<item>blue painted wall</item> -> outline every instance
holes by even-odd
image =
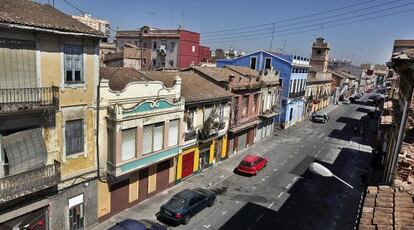
[[[294,100],[288,99],[288,95],[290,91],[290,87],[294,87],[291,84],[291,80],[304,80],[305,83],[307,79],[307,73],[291,73],[294,67],[293,62],[294,55],[274,54],[270,53],[260,50],[242,57],[234,59],[220,59],[216,61],[217,67],[223,67],[226,65],[231,65],[251,67],[250,66],[251,57],[257,57],[256,70],[263,70],[265,66],[265,62],[266,58],[271,58],[271,64],[274,69],[280,72],[280,79],[282,79],[282,95],[284,103],[282,103],[283,108],[282,113],[280,119],[281,122],[284,122],[288,125],[292,125],[303,117],[304,103],[303,99],[299,99]],[[292,119],[290,119],[291,108],[294,108],[293,112]]]

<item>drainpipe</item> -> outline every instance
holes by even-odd
[[[103,183],[107,183],[107,179],[101,177],[100,171],[100,167],[99,140],[99,123],[100,115],[99,117],[100,111],[100,87],[101,79],[99,76],[98,80],[97,89],[97,98],[96,102],[97,106],[96,107],[97,109],[96,114],[97,112],[96,119],[96,149],[97,167],[97,172],[98,180]]]
[[[411,96],[410,97],[409,99],[405,101],[404,106],[403,113],[398,133],[397,139],[396,146],[393,153],[392,158],[390,171],[388,173],[386,180],[387,183],[391,183],[394,176],[394,173],[396,169],[396,166],[401,145],[404,134],[406,121],[409,107],[410,103]],[[411,95],[412,95],[413,91],[413,87],[410,87],[409,91],[409,95]]]

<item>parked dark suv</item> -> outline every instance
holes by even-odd
[[[212,206],[216,197],[215,193],[211,191],[205,189],[199,188],[194,189],[186,189],[173,196],[167,203],[161,206],[160,211],[156,215],[158,220],[165,220],[172,223],[177,224],[188,224],[192,216],[203,210],[204,208]]]

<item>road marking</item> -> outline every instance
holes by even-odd
[[[253,185],[252,189],[256,189],[255,185],[254,187]]]
[[[257,222],[261,220],[260,219],[264,216],[264,211],[256,220]]]
[[[273,201],[268,207],[269,209],[274,205],[275,201]]]
[[[283,194],[283,192],[281,192],[278,196],[277,198],[279,199]]]
[[[229,211],[221,211],[221,213],[223,216]]]
[[[286,188],[287,189],[289,189],[290,188],[292,184],[290,183],[289,183]]]
[[[272,170],[276,172],[278,169],[276,168]]]
[[[210,228],[211,225],[203,225],[204,228]]]
[[[261,181],[265,181],[264,177],[263,179],[262,177]]]

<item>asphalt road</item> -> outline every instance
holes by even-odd
[[[190,224],[171,227],[175,229],[218,229],[222,230],[265,229],[353,229],[354,226],[364,178],[369,169],[370,159],[370,137],[368,133],[365,137],[356,136],[354,130],[355,125],[359,127],[367,128],[369,121],[365,116],[372,107],[359,104],[337,105],[329,114],[329,123],[321,124],[305,121],[290,129],[277,131],[274,137],[256,145],[247,151],[260,154],[268,158],[268,166],[255,177],[247,177],[235,174],[224,175],[209,187],[217,193],[217,199],[214,206],[204,210],[190,220]],[[310,163],[316,160],[330,168],[332,172],[355,187],[351,189],[333,178],[325,178],[311,173],[307,170]]]

